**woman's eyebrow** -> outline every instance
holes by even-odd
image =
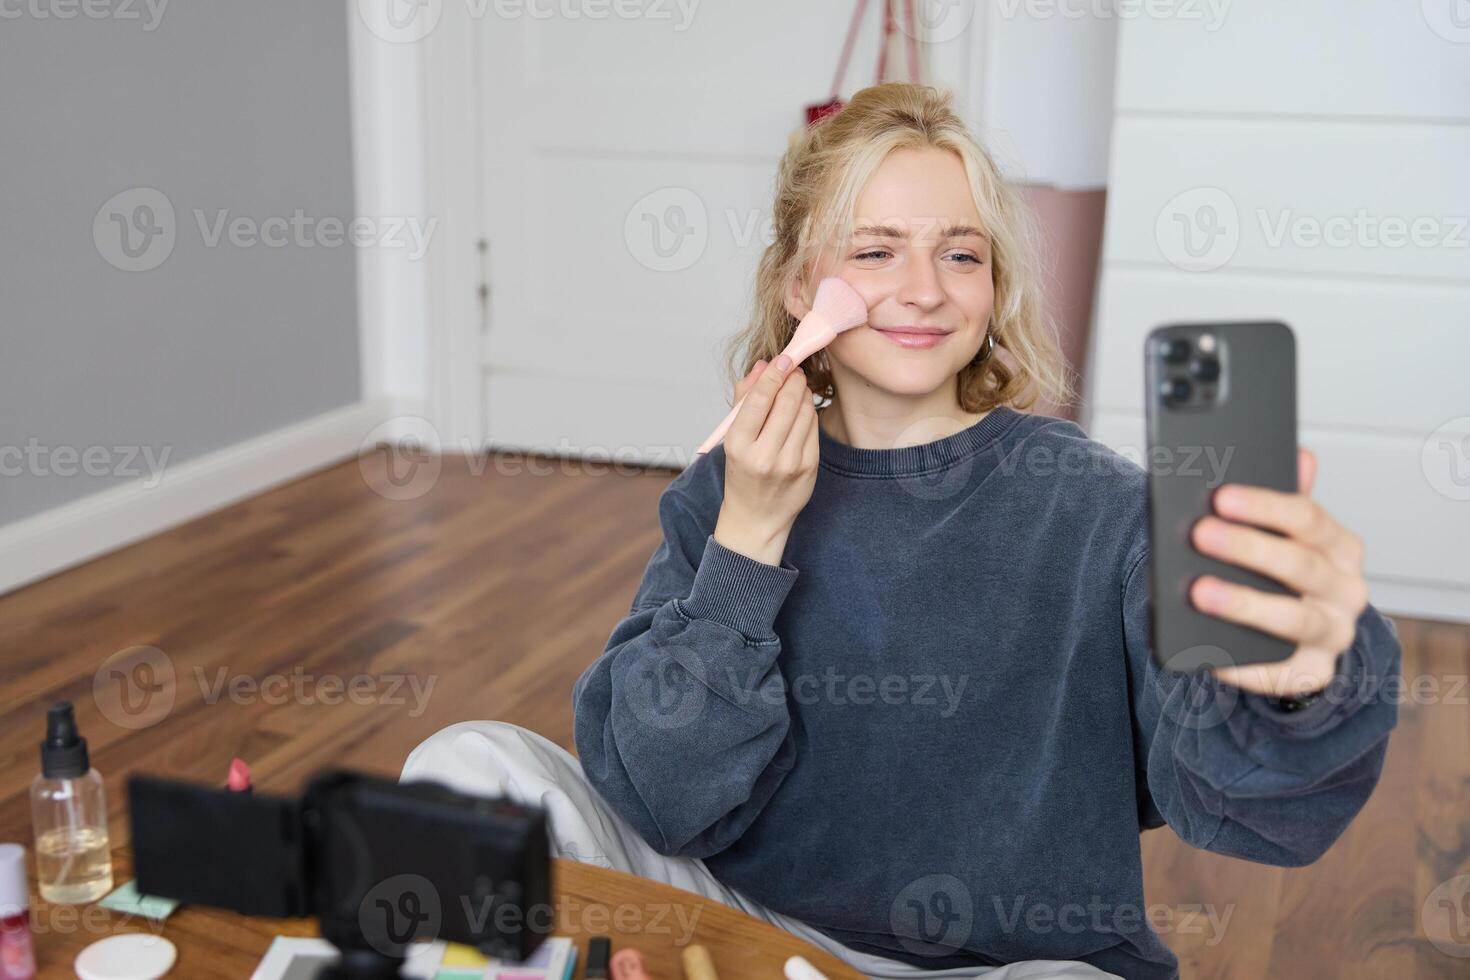
[[[895,239],[907,237],[900,229],[890,225],[862,225],[853,229],[853,237],[891,238]],[[983,231],[975,226],[963,224],[952,224],[945,226],[942,230],[943,237],[947,238],[970,237],[987,237]]]

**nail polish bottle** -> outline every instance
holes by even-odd
[[[35,976],[35,964],[29,916],[29,898],[24,849],[20,844],[0,843],[0,980],[32,980]]]

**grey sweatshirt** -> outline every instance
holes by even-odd
[[[724,448],[701,457],[674,478],[658,500],[664,539],[650,558],[629,610],[574,688],[575,742],[587,777],[609,804],[661,854],[701,858],[721,881],[770,908],[802,920],[855,949],[930,968],[998,965],[1023,959],[1078,959],[1134,980],[1177,977],[1177,962],[1154,928],[1162,919],[1144,903],[1139,832],[1166,824],[1191,846],[1284,867],[1312,863],[1339,837],[1376,785],[1398,711],[1384,684],[1399,673],[1401,653],[1393,625],[1369,605],[1325,695],[1295,712],[1205,675],[1160,671],[1149,651],[1145,473],[1068,422],[998,407],[966,430],[922,446],[859,450],[820,432],[821,463],[812,498],[795,521],[780,567],[725,549],[711,537],[723,496]]]

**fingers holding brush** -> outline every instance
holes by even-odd
[[[750,387],[725,438],[725,494],[713,534],[718,544],[768,564],[779,564],[790,528],[811,497],[816,481],[818,449],[815,410],[804,373],[782,356],[750,381]]]
[[[772,408],[782,388],[791,365],[788,358],[784,365],[780,356],[775,361],[763,369],[759,375],[750,381],[748,389],[738,403],[738,409],[725,437],[727,453],[736,445],[747,447],[753,445],[761,433]]]
[[[768,414],[756,440],[757,451],[772,458],[782,457],[784,448],[796,426],[803,402],[810,403],[811,399],[804,372],[797,366],[793,365],[783,380],[773,400]]]
[[[736,383],[735,399],[737,403],[747,394],[752,386],[770,364],[764,359],[758,359],[745,377]]]
[[[795,418],[781,450],[782,467],[794,472],[814,471],[819,457],[817,413],[809,392],[803,383],[804,395],[800,399]]]

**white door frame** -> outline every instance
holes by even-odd
[[[437,26],[419,43],[426,212],[438,222],[426,255],[427,293],[427,385],[424,414],[439,432],[445,452],[480,450],[484,441],[481,358],[485,305],[480,295],[484,271],[479,248],[481,131],[477,64],[478,26],[473,21],[468,3],[445,2]]]

